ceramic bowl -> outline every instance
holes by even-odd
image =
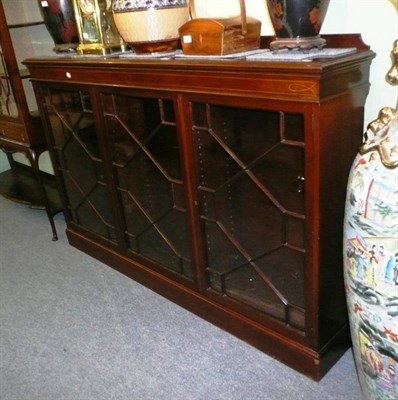
[[[121,37],[127,43],[138,53],[148,53],[172,51],[177,47],[179,39],[179,27],[189,20],[189,8],[187,0],[115,0],[112,7],[115,23]]]

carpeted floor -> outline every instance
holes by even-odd
[[[219,329],[70,246],[64,233],[65,224],[60,214],[55,217],[60,239],[52,243],[48,221],[43,211],[33,210],[0,197],[0,400],[244,400],[361,400],[361,395],[350,350],[318,384]]]

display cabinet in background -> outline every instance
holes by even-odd
[[[37,109],[35,98],[27,69],[23,68],[22,61],[26,56],[33,55],[40,49],[33,48],[40,43],[44,44],[41,49],[47,50],[45,44],[48,34],[35,2],[28,7],[26,1],[18,2],[1,0],[0,5],[0,55],[1,59],[0,78],[0,149],[6,153],[11,169],[0,174],[0,193],[10,199],[27,204],[34,208],[38,208],[46,210],[50,222],[54,241],[57,237],[53,217],[56,212],[60,211],[60,203],[54,177],[39,170],[39,158],[48,149],[43,131],[43,127]],[[18,153],[24,155],[29,162],[30,166],[20,162],[16,162],[13,156]]]

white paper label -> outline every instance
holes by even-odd
[[[41,1],[41,6],[44,7],[48,7],[48,2],[46,1]]]
[[[186,43],[192,43],[192,36],[190,35],[184,35],[183,38],[183,42]]]

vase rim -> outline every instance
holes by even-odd
[[[112,9],[114,12],[137,11],[145,11],[151,9],[162,9],[169,8],[188,7],[188,0],[151,0],[153,1],[137,0],[134,1],[130,0],[115,0],[112,5]]]

